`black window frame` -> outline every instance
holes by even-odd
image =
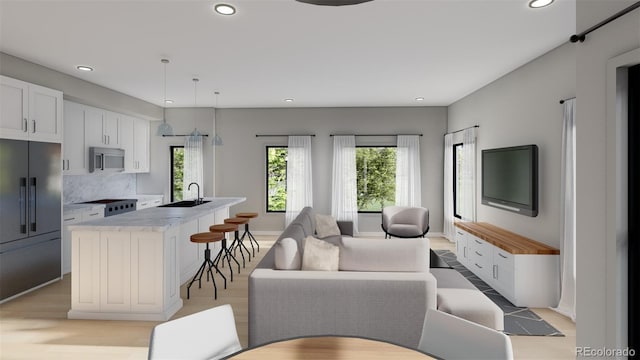
[[[174,183],[175,185],[174,178],[174,158],[175,150],[176,148],[180,148],[184,149],[184,145],[171,145],[170,148],[170,191],[171,203],[175,202],[176,200],[174,197]]]
[[[286,204],[285,206],[285,210],[269,210],[269,180],[268,176],[269,172],[269,149],[274,148],[283,149],[288,149],[288,145],[266,145],[265,148],[265,213],[286,213]],[[285,180],[287,175],[285,167]],[[285,183],[285,190],[286,188],[286,181]]]
[[[457,204],[457,200],[458,192],[457,185],[458,181],[457,176],[458,175],[457,168],[457,160],[458,160],[457,156],[458,148],[463,148],[463,143],[458,143],[453,145],[453,164],[452,168],[453,174],[452,180],[453,182],[453,213],[455,218],[462,219],[462,216],[458,213]]]
[[[358,148],[395,148],[397,149],[397,145],[357,145],[356,148],[356,152]],[[361,211],[359,208],[357,212],[359,214],[380,214],[382,213],[382,209],[378,211]],[[356,194],[356,202],[358,198],[358,194]],[[356,169],[356,179],[357,177],[357,167]],[[397,160],[397,151],[396,152],[396,162]]]

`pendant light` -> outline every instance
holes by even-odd
[[[194,108],[197,107],[197,84],[199,81],[199,79],[197,78],[193,78],[192,80],[194,83]],[[194,119],[194,129],[190,136],[200,136],[202,135],[197,129],[195,117]]]
[[[215,135],[212,140],[212,145],[217,146],[221,146],[223,145],[223,141],[222,139],[218,133],[217,128],[217,124],[218,120],[216,116],[216,113],[218,109],[218,95],[221,94],[217,91],[214,92],[215,96],[215,100],[214,117],[214,131]]]
[[[170,61],[167,59],[161,59],[161,61],[164,65],[164,87],[163,110],[163,123],[158,126],[157,133],[158,136],[172,136],[174,133],[171,125],[166,122],[166,106],[167,102],[166,93],[166,66]]]

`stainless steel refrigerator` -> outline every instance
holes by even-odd
[[[52,280],[61,278],[61,195],[62,189],[61,144],[0,139],[0,301],[21,293]]]

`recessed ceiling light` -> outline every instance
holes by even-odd
[[[217,4],[214,6],[214,10],[218,13],[222,15],[232,15],[236,13],[236,9],[232,6],[228,4]]]
[[[290,102],[288,103],[294,102],[294,99],[290,98],[286,98],[288,99],[284,99],[284,102]]]
[[[531,0],[529,3],[529,7],[534,8],[540,8],[545,7],[551,4],[555,0]]]
[[[94,70],[92,67],[81,65],[80,65],[76,67],[77,69],[77,70],[90,72]]]
[[[415,101],[424,101],[424,98],[422,97],[417,97],[416,96]]]
[[[167,104],[173,104],[174,101],[169,99],[166,99],[165,102]]]

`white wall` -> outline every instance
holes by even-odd
[[[587,346],[598,349],[605,346],[612,348],[617,346],[615,317],[607,316],[607,309],[616,305],[607,303],[612,298],[607,292],[606,274],[616,269],[616,262],[607,262],[606,250],[608,242],[616,240],[606,235],[606,221],[608,214],[615,210],[604,206],[607,202],[607,128],[606,81],[607,61],[621,54],[640,47],[640,10],[635,10],[588,35],[584,43],[576,44],[577,96],[576,114],[577,130],[577,327],[577,346]],[[579,0],[577,4],[577,31],[582,31],[603,20],[622,9],[636,2],[631,0],[603,1],[593,1]]]
[[[206,196],[214,196],[214,163],[213,148],[211,141],[213,134],[213,126],[214,108],[170,108],[166,110],[166,120],[173,128],[174,134],[179,135],[189,134],[197,127],[198,131],[209,136],[203,140],[204,166],[204,184],[200,184],[202,193]],[[150,173],[137,175],[137,189],[139,194],[163,194],[166,203],[171,201],[171,189],[170,178],[171,173],[170,160],[170,146],[184,145],[185,137],[180,136],[170,137],[162,137],[156,135],[157,128],[162,122],[153,120],[150,124]]]
[[[331,213],[332,138],[328,135],[335,133],[350,134],[378,134],[423,133],[421,140],[422,186],[422,205],[430,209],[431,232],[442,232],[443,187],[442,183],[443,153],[443,135],[446,130],[447,109],[443,107],[413,107],[409,108],[312,108],[280,109],[218,109],[218,131],[224,141],[224,145],[216,148],[216,196],[247,196],[247,201],[234,207],[233,211],[254,211],[260,214],[258,218],[252,221],[252,228],[263,231],[277,231],[283,229],[284,215],[280,213],[265,213],[266,187],[265,171],[266,165],[266,145],[287,145],[287,138],[256,138],[255,134],[316,134],[313,139],[314,207],[320,213]],[[361,232],[380,232],[380,214],[360,214],[359,227]],[[397,139],[391,137],[356,137],[357,145],[395,145]]]
[[[571,44],[565,44],[536,59],[453,104],[449,108],[448,130],[453,131],[479,124],[477,143],[477,220],[488,222],[555,247],[559,247],[560,226],[559,222],[560,210],[560,158],[563,109],[558,100],[575,96],[575,47]],[[481,150],[491,148],[535,144],[539,146],[539,212],[537,217],[525,216],[481,204]]]

